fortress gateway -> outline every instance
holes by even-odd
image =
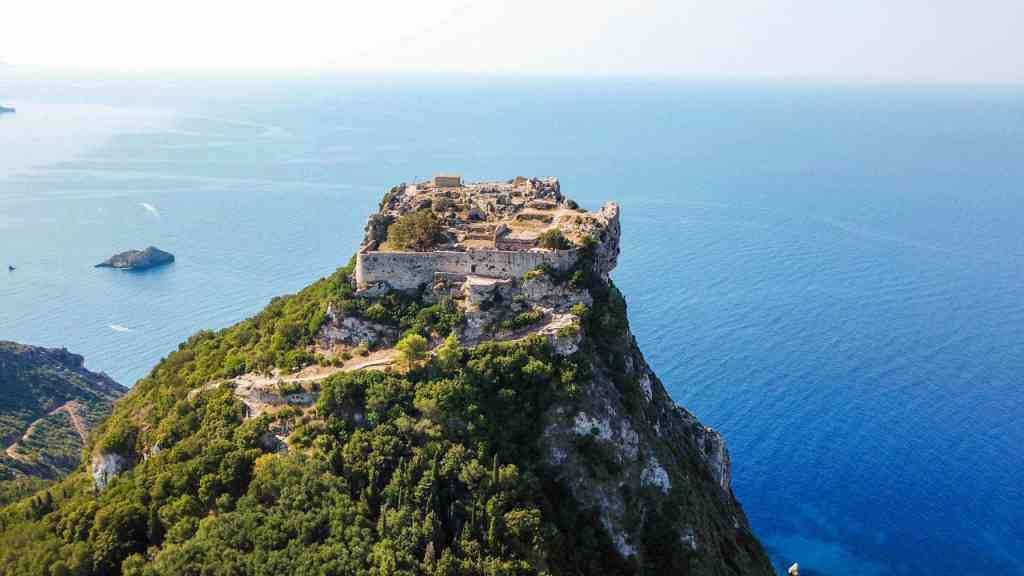
[[[577,260],[584,243],[594,240],[595,265],[605,277],[615,265],[619,251],[619,206],[610,202],[596,212],[587,212],[563,196],[557,178],[518,178],[508,181],[465,183],[457,176],[436,176],[431,181],[395,186],[385,197],[378,212],[369,217],[363,242],[357,254],[355,281],[360,290],[392,289],[410,291],[442,281],[460,283],[471,278],[480,280],[517,278],[543,265],[559,271],[569,270]],[[403,215],[429,209],[440,225],[441,233],[434,245],[423,251],[400,249],[388,242],[388,228]],[[555,243],[550,240],[559,234],[565,240]]]

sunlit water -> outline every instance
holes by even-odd
[[[615,198],[623,207],[623,254],[614,277],[628,299],[632,324],[641,346],[676,400],[725,433],[733,454],[735,491],[779,569],[797,559],[808,575],[1024,574],[1024,425],[1024,91],[597,82],[481,81],[454,85],[336,80],[31,80],[7,77],[0,82],[0,103],[13,102],[20,111],[0,119],[0,338],[72,349],[86,356],[88,365],[130,385],[192,332],[229,325],[257,311],[274,295],[295,291],[343,264],[357,247],[365,217],[389,185],[445,170],[471,178],[558,175],[566,193],[590,208]],[[176,254],[175,264],[141,274],[91,267],[115,252],[152,244]]]

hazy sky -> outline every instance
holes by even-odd
[[[733,78],[786,78],[882,81],[951,81],[1024,82],[1024,0],[636,0],[619,2],[538,0],[490,1],[312,1],[131,0],[13,0],[5,3],[0,16],[0,62],[86,69],[323,71],[329,69],[416,73],[640,75]]]

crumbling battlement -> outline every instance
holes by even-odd
[[[587,242],[596,241],[593,251],[598,270],[604,277],[615,267],[619,250],[619,206],[609,202],[598,212],[587,212],[562,196],[558,180],[554,178],[518,178],[505,182],[463,183],[459,176],[444,176],[430,181],[394,187],[381,202],[381,210],[368,218],[363,242],[358,252],[354,280],[359,290],[378,289],[414,290],[423,285],[431,286],[440,277],[462,277],[519,278],[543,264],[561,272],[570,269],[579,258],[581,247]],[[443,240],[430,250],[421,252],[400,250],[388,245],[387,230],[401,215],[420,210],[431,210],[441,225]],[[538,238],[555,228],[569,241],[566,249],[541,248]]]

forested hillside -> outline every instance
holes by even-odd
[[[611,281],[594,271],[588,242],[576,267],[563,275],[542,268],[483,293],[440,284],[414,293],[356,294],[351,283],[352,264],[296,294],[275,299],[259,315],[224,330],[198,333],[165,358],[121,400],[89,445],[90,462],[63,480],[0,511],[0,572],[7,574],[267,574],[771,574],[771,568],[728,485],[728,457],[720,437],[672,402],[644,361],[629,330],[625,301]]]
[[[127,391],[104,374],[93,373],[85,369],[83,357],[61,349],[50,349],[0,341],[0,462],[0,503],[9,501],[21,494],[45,484],[44,480],[57,478],[73,469],[79,464],[84,441],[90,429],[110,414],[113,402]]]

